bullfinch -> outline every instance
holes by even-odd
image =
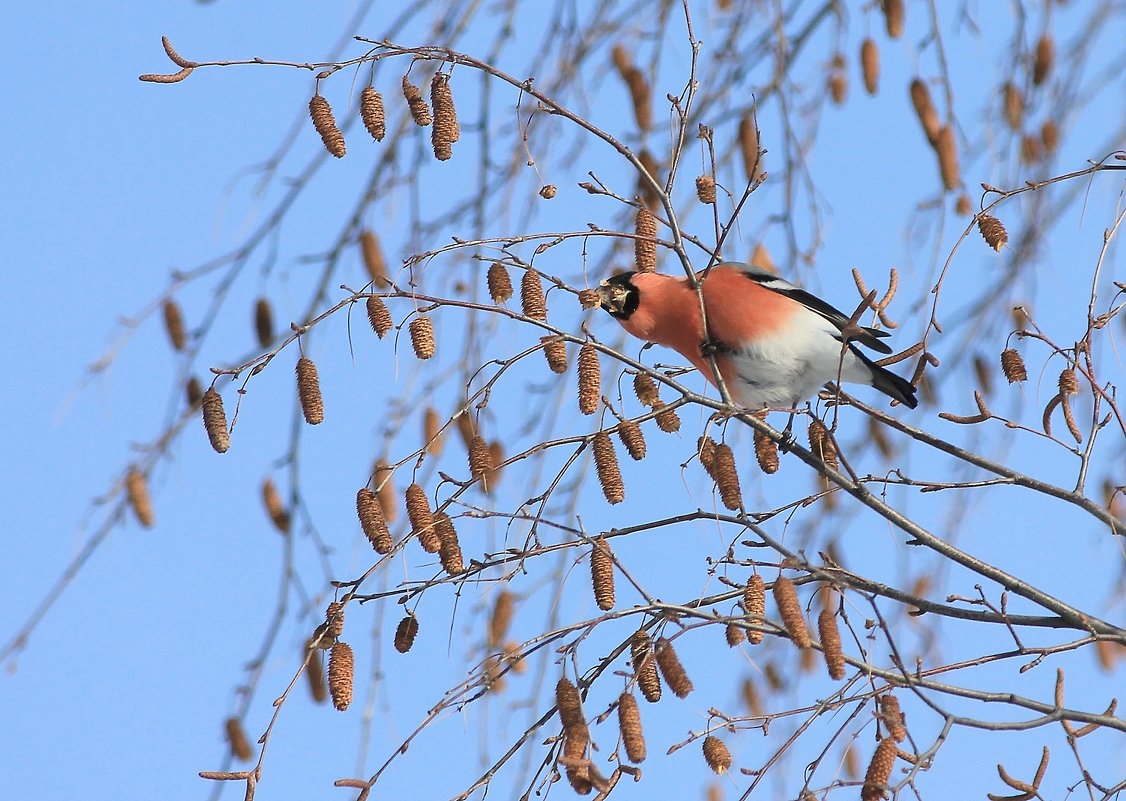
[[[918,404],[912,384],[872,361],[857,348],[859,344],[881,353],[891,353],[891,348],[880,340],[890,335],[882,330],[852,326],[846,344],[844,330],[848,328],[849,316],[811,294],[773,274],[744,264],[727,262],[699,274],[708,329],[702,322],[698,297],[685,278],[649,272],[627,272],[604,280],[596,291],[601,306],[634,337],[675,349],[710,381],[714,382],[708,356],[712,354],[734,403],[749,409],[780,408],[792,409],[815,394],[826,382],[839,380],[870,385],[912,409]]]

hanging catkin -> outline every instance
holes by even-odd
[[[384,109],[381,94],[371,86],[367,86],[362,90],[360,100],[360,114],[365,127],[375,141],[382,141],[386,133]]]
[[[402,89],[412,118],[417,125],[424,127],[430,125],[432,121],[431,112],[425,101],[422,97],[421,90],[410,82],[408,74],[402,77]]]
[[[212,386],[204,394],[201,401],[204,424],[210,443],[215,451],[223,453],[229,449],[230,443],[230,438],[221,395]]]
[[[309,112],[315,128],[321,138],[326,150],[336,158],[341,158],[346,154],[345,142],[342,134],[337,126],[330,106],[327,100],[318,94],[312,97],[309,103]]]
[[[303,355],[298,361],[296,367],[297,384],[299,397],[305,419],[308,424],[315,425],[324,421],[324,408],[317,370],[313,360]]]

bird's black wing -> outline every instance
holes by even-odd
[[[764,288],[792,299],[829,321],[842,332],[849,323],[850,317],[821,299],[773,274],[757,268],[740,265],[739,268],[744,275]],[[893,350],[879,339],[890,336],[889,332],[867,327],[859,327],[860,334],[850,340],[881,353],[890,354]]]

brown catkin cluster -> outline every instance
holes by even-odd
[[[562,726],[564,730],[578,726],[584,726],[586,722],[582,712],[580,695],[575,685],[568,679],[564,677],[557,682],[556,691],[556,704]]]
[[[1050,75],[1055,63],[1055,47],[1053,38],[1048,34],[1044,34],[1038,41],[1036,46],[1033,67],[1033,84],[1037,86],[1042,85]]]
[[[834,680],[840,680],[844,678],[845,672],[845,662],[842,650],[841,638],[834,611],[827,608],[819,612],[818,625],[819,637],[829,676]]]
[[[827,465],[835,470],[839,470],[839,462],[836,447],[828,430],[820,420],[814,419],[808,427],[808,436],[811,452]]]
[[[733,762],[730,752],[724,742],[715,736],[709,735],[703,741],[702,748],[706,764],[717,774],[723,775],[731,766]]]
[[[506,638],[515,610],[515,596],[506,589],[497,594],[488,624],[487,637],[487,643],[490,648],[499,648]]]
[[[359,240],[361,248],[361,256],[370,279],[376,288],[384,288],[390,285],[386,262],[378,236],[371,229],[364,229],[360,234]]]
[[[451,576],[464,572],[465,568],[460,544],[456,530],[450,517],[444,513],[438,513],[434,518],[440,545],[438,554],[444,570]]]
[[[169,300],[163,304],[163,314],[166,331],[173,348],[178,351],[182,351],[186,347],[187,339],[186,329],[180,307],[175,301]]]
[[[468,462],[472,478],[481,479],[483,489],[487,492],[489,488],[488,478],[494,469],[491,452],[483,437],[479,435],[474,435],[470,442],[468,450]]]
[[[394,647],[400,653],[406,653],[410,651],[413,645],[419,629],[418,619],[412,614],[407,614],[399,623],[396,628],[394,639]]]
[[[885,796],[885,789],[889,781],[898,750],[895,741],[889,738],[884,738],[878,745],[866,772],[861,792],[861,801],[881,801]]]
[[[338,601],[334,601],[329,603],[326,609],[326,623],[329,634],[334,638],[338,638],[342,635],[344,627],[344,604]]]
[[[780,464],[777,444],[764,433],[755,430],[753,434],[754,448],[757,461],[763,472],[767,474],[774,474],[779,468]]]
[[[240,721],[237,717],[229,717],[225,722],[226,735],[231,752],[234,757],[242,761],[247,761],[251,759],[253,754],[249,741]]]
[[[618,433],[621,440],[631,458],[636,461],[644,459],[646,452],[646,443],[640,426],[635,420],[624,420],[618,424]]]
[[[1041,142],[1046,153],[1051,154],[1058,149],[1060,141],[1060,133],[1058,125],[1054,120],[1048,119],[1042,124],[1040,135]]]
[[[220,453],[226,452],[230,445],[230,438],[221,395],[212,386],[204,394],[201,400],[203,420],[210,443],[214,450]]]
[[[728,622],[725,626],[725,639],[729,647],[736,647],[746,640],[746,631],[740,626],[733,622]]]
[[[394,522],[398,517],[399,510],[396,491],[393,480],[393,469],[384,459],[380,458],[376,462],[373,469],[372,482],[384,517],[387,522]]]
[[[898,699],[892,693],[888,693],[879,698],[880,715],[889,738],[896,742],[903,742],[906,738],[906,730],[904,724],[904,719]]]
[[[576,792],[583,795],[591,793],[592,787],[589,765],[583,764],[587,747],[589,743],[589,730],[581,708],[581,700],[577,689],[567,678],[560,678],[556,688],[556,703],[563,729],[563,742],[561,758],[569,782]]]
[[[661,638],[657,642],[655,648],[655,657],[660,672],[668,686],[677,697],[682,698],[686,697],[694,688],[681,663],[671,641],[665,638]]]
[[[449,83],[449,75],[445,73],[436,73],[430,84],[431,103],[433,111],[432,146],[436,159],[447,160],[452,157],[452,144],[460,139],[460,129]]]
[[[402,79],[402,89],[412,118],[416,124],[423,127],[430,125],[432,120],[430,110],[422,96],[421,91],[418,87],[410,83],[409,76],[405,74]]]
[[[259,346],[263,348],[268,347],[273,339],[273,311],[269,300],[263,297],[258,299],[255,304],[254,319],[254,327]]]
[[[749,580],[743,592],[743,605],[749,623],[761,625],[765,622],[765,583],[760,575],[754,573]],[[763,632],[749,629],[746,634],[749,644],[760,644],[763,639]]]
[[[981,234],[989,246],[998,252],[1006,245],[1008,238],[1006,229],[999,219],[991,215],[984,213],[978,214],[977,224]]]
[[[645,131],[651,129],[653,121],[652,117],[651,90],[649,83],[642,72],[632,62],[631,58],[625,48],[617,44],[612,50],[612,60],[629,91],[636,121],[640,130]]]
[[[487,272],[487,285],[490,296],[495,303],[504,303],[513,296],[513,286],[507,268],[500,262],[493,262]]]
[[[657,250],[656,239],[656,218],[647,205],[641,205],[638,210],[635,223],[635,257],[636,269],[640,272],[654,272],[656,268],[656,254]]]
[[[895,39],[900,37],[903,33],[905,17],[905,10],[903,0],[882,0],[881,5],[885,17],[886,29],[889,37]]]
[[[701,175],[695,179],[697,195],[700,202],[704,204],[712,204],[716,203],[717,195],[715,178],[709,175]]]
[[[291,521],[289,513],[284,506],[279,493],[273,481],[267,477],[263,482],[261,489],[263,504],[271,521],[280,533],[285,534],[289,532]]]
[[[381,298],[374,296],[370,296],[366,302],[366,308],[368,319],[373,331],[382,339],[393,327],[393,321],[389,310]]]
[[[795,587],[792,581],[785,577],[779,577],[774,583],[773,594],[785,629],[788,635],[797,646],[802,649],[807,649],[812,645]]]
[[[623,692],[618,701],[618,711],[619,727],[624,747],[629,761],[638,764],[644,761],[647,754],[646,743],[641,725],[639,706],[634,696],[627,692]]]
[[[296,367],[297,385],[299,397],[306,423],[313,425],[320,424],[324,419],[324,405],[316,366],[310,358],[303,356],[298,359]]]
[[[309,103],[309,112],[315,128],[328,152],[336,158],[342,158],[346,152],[344,137],[337,126],[330,106],[327,100],[318,94],[312,97]]]
[[[658,401],[658,388],[652,378],[646,373],[637,373],[633,380],[633,386],[635,394],[642,405],[651,407]]]
[[[1027,372],[1024,361],[1020,354],[1017,350],[1011,348],[1003,351],[1000,358],[1002,370],[1009,383],[1022,382],[1027,380]]]
[[[617,504],[622,502],[625,496],[624,487],[614,447],[609,435],[606,431],[599,431],[594,435],[592,444],[597,475],[605,497],[610,504]]]
[[[612,609],[615,602],[615,589],[613,569],[613,557],[608,543],[600,538],[594,541],[591,557],[591,569],[593,590],[597,606],[604,611]]]
[[[838,106],[843,104],[846,98],[848,85],[845,70],[846,62],[842,53],[836,53],[831,61],[828,85],[830,96],[833,103]]]
[[[405,492],[405,503],[413,534],[418,537],[423,548],[429,553],[437,553],[440,549],[440,542],[435,526],[427,495],[421,486],[416,483],[412,483]]]
[[[580,411],[585,415],[593,414],[598,410],[601,385],[601,377],[599,361],[597,351],[592,343],[588,341],[581,346],[578,358],[578,403]]]
[[[334,707],[340,711],[346,710],[351,703],[353,692],[354,666],[354,657],[351,647],[346,643],[339,641],[333,644],[329,659],[329,688]]]
[[[409,329],[412,347],[417,358],[424,360],[432,358],[435,353],[435,341],[433,323],[430,317],[419,314],[410,322]]]
[[[492,493],[498,485],[505,459],[504,454],[503,447],[500,441],[494,441],[488,444],[490,462],[491,466],[488,472],[485,476],[485,485],[487,493]]]
[[[955,212],[961,216],[968,216],[972,210],[972,204],[968,194],[963,192],[957,199],[955,206]]]
[[[877,95],[880,71],[879,52],[876,42],[870,38],[866,38],[862,43],[860,57],[863,81],[868,95]]]
[[[913,106],[919,119],[926,137],[933,147],[937,145],[940,126],[939,118],[928,87],[920,78],[914,78],[910,85],[910,95]]]
[[[676,433],[681,428],[681,421],[674,407],[668,406],[662,401],[656,400],[653,404],[653,408],[657,413],[655,419],[657,425],[660,430],[666,433]]]
[[[564,374],[567,370],[566,343],[554,336],[541,337],[541,340],[546,360],[550,370],[554,373],[559,374]]]
[[[741,118],[738,129],[738,137],[748,182],[754,184],[763,177],[762,162],[760,151],[760,138],[756,119],[754,113],[748,109]]]
[[[533,320],[547,320],[546,305],[546,299],[539,273],[532,269],[527,269],[521,281],[521,300],[523,314]]]
[[[736,511],[742,507],[741,487],[732,449],[725,443],[715,445],[711,460],[711,472],[716,482],[723,505],[729,510]]]
[[[126,474],[125,481],[126,497],[131,508],[139,523],[146,528],[151,528],[155,521],[154,512],[146,478],[135,466],[131,466]]]
[[[358,517],[363,531],[375,551],[380,554],[389,553],[392,548],[392,541],[382,507],[374,492],[365,486],[358,491],[356,501]]]
[[[553,184],[547,184],[542,186],[538,193],[541,197],[547,200],[553,199],[557,193],[557,187]]]
[[[578,298],[580,305],[583,309],[592,309],[600,306],[600,299],[597,291],[593,289],[583,289],[578,294]]]
[[[636,674],[638,685],[644,698],[651,703],[655,703],[660,700],[662,693],[662,687],[654,657],[651,637],[643,630],[639,630],[632,635],[630,644],[632,665]]]
[[[386,133],[385,114],[381,94],[371,86],[367,86],[362,90],[360,98],[360,115],[366,129],[375,141],[382,141]]]

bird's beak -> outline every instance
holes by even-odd
[[[626,293],[620,285],[613,285],[603,280],[595,290],[602,308],[611,314],[620,314],[623,310]]]

